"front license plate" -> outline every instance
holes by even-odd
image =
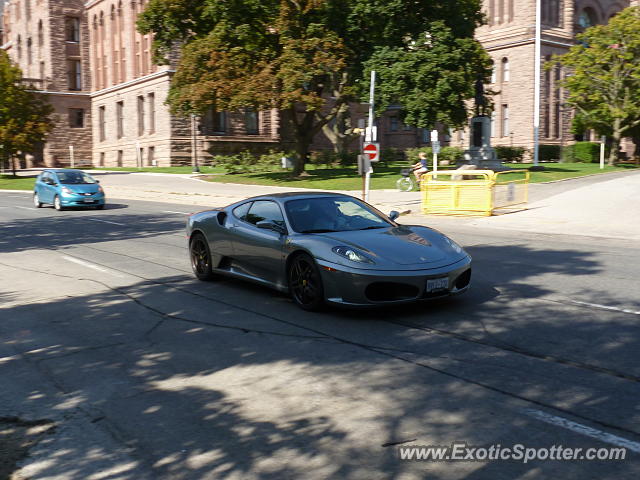
[[[443,278],[428,279],[427,281],[426,292],[429,293],[441,290],[448,290],[448,277],[441,277]]]
[[[95,200],[86,198],[82,200],[84,201],[82,202],[87,203],[94,203],[94,201]]]

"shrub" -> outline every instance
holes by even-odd
[[[559,145],[540,144],[538,153],[539,161],[560,161],[561,157],[561,149]]]
[[[600,144],[595,142],[576,142],[575,144],[566,146],[563,150],[562,155],[562,162],[569,163],[576,162],[591,163],[595,163],[599,162]],[[607,155],[606,151],[604,155]]]
[[[506,163],[517,163],[522,162],[527,151],[524,147],[512,146],[496,146],[495,148],[498,159]]]
[[[244,151],[234,155],[216,155],[213,159],[212,164],[223,166],[229,174],[260,172],[271,171],[281,168],[281,158],[287,154],[281,152],[271,151],[258,157],[248,151]]]
[[[403,150],[396,148],[386,148],[381,150],[380,161],[383,162],[394,162],[405,161],[406,158],[405,153]]]

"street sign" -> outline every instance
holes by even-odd
[[[440,152],[441,146],[439,141],[432,141],[431,143],[432,149],[432,153],[435,154],[439,154]]]
[[[430,132],[430,136],[431,142],[438,141],[438,130],[433,130]]]
[[[379,144],[374,142],[365,142],[363,146],[363,152],[368,158],[370,162],[375,162],[379,161],[380,157],[379,152],[380,151]]]

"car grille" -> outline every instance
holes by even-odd
[[[457,277],[454,283],[455,288],[459,290],[460,290],[468,286],[470,282],[471,276],[471,269],[467,269],[467,270]]]
[[[365,295],[369,300],[374,302],[397,301],[415,298],[419,295],[419,289],[414,285],[392,282],[374,282],[367,286],[365,290]]]

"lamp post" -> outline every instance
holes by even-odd
[[[534,147],[534,160],[533,158],[534,167],[538,167],[539,161],[539,137],[540,115],[540,81],[541,67],[540,63],[541,59],[541,0],[536,0],[535,29],[534,54],[534,115],[533,119]]]
[[[192,114],[191,117],[192,139],[193,164],[192,173],[200,173],[198,162],[197,143],[197,127],[196,123],[197,123],[195,114]]]

